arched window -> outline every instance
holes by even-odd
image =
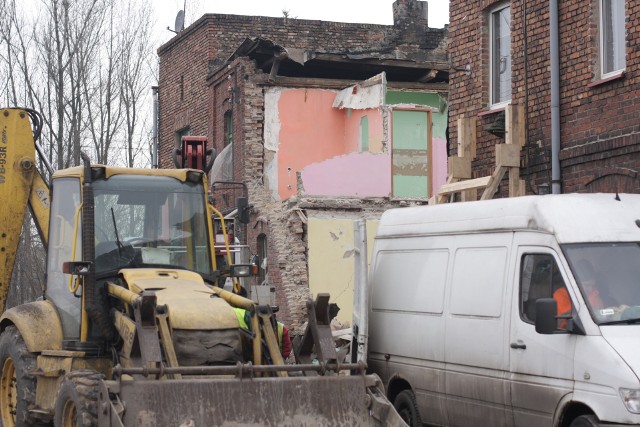
[[[267,257],[267,238],[266,234],[262,233],[257,236],[257,254],[259,258],[262,265],[260,266],[258,276],[258,283],[263,283],[266,277],[266,271],[261,267],[267,264],[263,262]]]

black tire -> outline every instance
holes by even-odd
[[[0,384],[0,421],[3,427],[26,426],[42,426],[46,424],[31,415],[29,409],[35,406],[36,384],[36,378],[32,373],[36,367],[36,355],[28,351],[27,347],[20,333],[14,325],[7,326],[0,337],[0,367],[1,371]]]
[[[570,427],[597,427],[600,425],[598,419],[595,415],[581,415],[576,418],[571,422]]]
[[[411,427],[421,427],[422,423],[418,409],[416,399],[414,393],[410,390],[402,390],[396,397],[394,401],[394,407],[402,419]]]
[[[98,416],[98,405],[99,383],[104,378],[102,374],[89,370],[81,370],[67,374],[58,392],[55,404],[54,427],[92,427],[97,426]]]

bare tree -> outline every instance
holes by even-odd
[[[15,0],[0,0],[0,104],[31,107],[41,112],[45,122],[40,143],[55,168],[63,168],[79,163],[81,151],[86,151],[96,162],[128,166],[142,165],[150,131],[144,110],[151,108],[149,84],[153,78],[154,49],[151,43],[151,27],[150,0],[23,0],[17,5]],[[19,284],[16,301],[25,301],[41,294],[44,268],[43,244],[36,238],[33,225],[24,225],[13,282]],[[29,277],[37,272],[37,277]]]

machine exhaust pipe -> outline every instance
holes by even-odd
[[[105,300],[105,295],[97,285],[95,278],[95,251],[94,210],[94,196],[92,182],[90,158],[83,152],[81,152],[81,157],[84,163],[83,200],[82,225],[82,247],[83,261],[88,262],[90,266],[90,272],[85,276],[83,289],[85,309],[90,319],[97,327],[103,337],[110,342],[115,338],[115,329],[109,315],[108,306]]]

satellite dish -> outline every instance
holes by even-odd
[[[185,11],[181,10],[177,13],[177,15],[175,19],[175,31],[178,32],[184,30],[184,12]]]

